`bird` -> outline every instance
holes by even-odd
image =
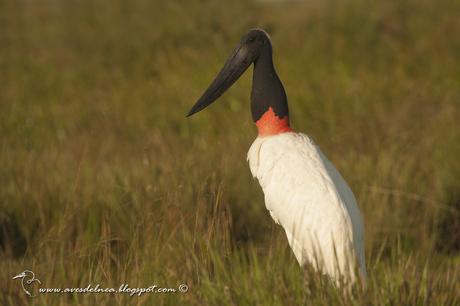
[[[36,282],[41,285],[41,281],[39,279],[35,278],[35,273],[29,270],[26,270],[21,273],[13,277],[12,279],[21,279],[21,282],[22,288],[27,295],[31,297],[33,297],[33,296],[29,290],[27,290],[29,286],[33,285],[31,284],[35,282]],[[26,281],[27,275],[29,279],[27,279]]]
[[[319,273],[328,277],[338,286],[354,284],[359,279],[363,284],[367,276],[364,249],[364,228],[363,219],[353,192],[340,173],[310,137],[291,128],[289,118],[287,95],[273,63],[273,50],[270,36],[264,29],[255,28],[244,34],[219,73],[186,115],[188,117],[202,110],[217,100],[253,64],[252,88],[250,97],[252,118],[257,128],[258,134],[248,151],[247,158],[252,176],[258,180],[264,194],[265,205],[273,220],[284,229],[289,245],[301,267],[308,265]]]

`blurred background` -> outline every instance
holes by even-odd
[[[146,294],[139,297],[103,294],[37,295],[33,305],[178,305],[335,305],[460,305],[460,127],[460,2],[418,0],[373,2],[361,0],[295,1],[120,1],[0,0],[0,271],[0,305],[14,305],[31,303],[12,276],[26,269],[34,271],[44,287],[86,287],[89,283],[109,287],[127,283],[132,287],[147,287],[154,284],[173,288],[184,282],[191,288],[186,294]],[[207,111],[186,120],[185,115],[221,67],[240,37],[254,26],[264,28],[272,37],[275,64],[288,94],[292,127],[309,135],[337,167],[356,194],[366,225],[366,255],[370,279],[368,290],[345,298],[315,276],[305,277],[291,253],[281,227],[274,224],[266,210],[261,189],[251,176],[245,155],[257,133],[248,108],[252,77],[250,71]]]

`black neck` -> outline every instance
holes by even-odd
[[[272,56],[272,48],[269,42],[264,45],[259,57],[255,60],[254,65],[253,80],[251,96],[251,110],[254,123],[271,107],[277,116],[281,118],[288,116],[288,109],[286,93],[273,65]]]

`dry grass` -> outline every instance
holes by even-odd
[[[171,1],[18,1],[0,0],[0,271],[0,305],[176,305],[180,304],[209,305],[460,305],[460,130],[457,123],[460,115],[460,3],[452,1],[394,1],[376,4],[365,1],[311,1],[282,3],[222,2],[213,1],[178,3]],[[343,296],[317,275],[300,271],[280,227],[274,225],[265,209],[260,188],[251,177],[244,157],[255,134],[249,110],[250,73],[206,112],[187,120],[183,116],[208,84],[241,34],[255,26],[264,27],[272,34],[278,70],[288,92],[293,127],[310,135],[342,172],[356,194],[366,222],[366,252],[370,277],[367,291],[356,290],[352,296]],[[33,270],[46,287],[85,287],[90,283],[108,287],[127,283],[136,288],[156,284],[172,288],[183,282],[191,288],[186,294],[146,294],[139,297],[100,294],[40,295],[30,300],[11,277],[27,268]]]

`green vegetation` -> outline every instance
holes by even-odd
[[[0,305],[454,305],[460,305],[460,38],[460,2],[447,0],[361,1],[244,2],[240,1],[112,1],[0,0]],[[262,192],[251,176],[244,157],[256,133],[249,113],[250,73],[246,74],[221,100],[201,114],[186,120],[185,114],[206,87],[243,33],[258,25],[271,33],[278,71],[288,93],[293,127],[311,136],[342,173],[354,191],[365,218],[369,283],[366,292],[356,288],[351,296],[341,294],[316,274],[300,271],[281,228],[273,223],[265,208]],[[20,289],[20,281],[10,279],[27,268],[35,272],[44,287],[84,287],[98,284],[102,287],[117,287],[125,282],[131,287],[189,285],[189,292],[180,294],[145,294],[139,297],[119,294],[41,294],[31,299]]]

